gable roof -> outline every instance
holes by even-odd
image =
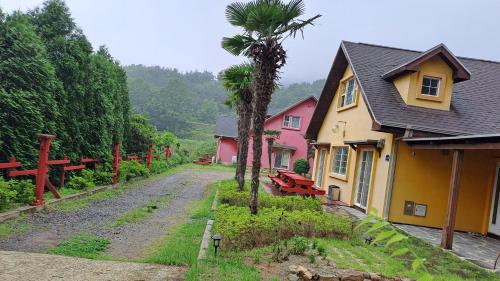
[[[343,41],[337,53],[320,98],[305,136],[310,139],[316,139],[323,120],[328,111],[345,68],[350,64],[360,86],[362,95],[374,124],[376,130],[395,129],[404,130],[408,128],[419,131],[445,135],[459,135],[500,133],[500,114],[497,113],[500,106],[500,63],[490,61],[459,57],[455,57],[471,75],[469,80],[454,84],[450,111],[446,111],[408,105],[403,100],[392,82],[383,79],[383,75],[401,66],[417,60],[422,56],[423,52],[388,47],[361,43],[356,43]]]
[[[229,116],[218,116],[216,122],[215,133],[213,134],[217,137],[222,137],[237,138],[238,134],[237,127],[237,118]]]
[[[313,100],[316,104],[318,100],[313,96],[311,95],[293,104],[274,114],[265,120],[265,122],[267,122],[283,114],[292,109],[297,107],[302,104],[310,100]]]
[[[418,71],[419,65],[432,58],[438,56],[447,63],[449,67],[453,70],[453,78],[454,82],[459,82],[469,80],[471,75],[467,68],[461,63],[459,59],[454,56],[445,45],[442,43],[419,55],[415,58],[387,72],[382,75],[382,78],[385,79],[391,80],[396,77],[410,72],[414,72]]]

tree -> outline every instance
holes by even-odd
[[[152,144],[156,139],[157,135],[157,131],[156,127],[152,124],[150,122],[146,116],[137,114],[133,114],[130,118],[130,125],[126,132],[125,146],[128,153],[135,154],[141,154],[146,152],[150,144]]]
[[[238,187],[241,192],[244,188],[245,176],[247,159],[249,142],[249,133],[251,124],[252,112],[253,82],[254,66],[250,64],[243,64],[233,66],[224,71],[222,75],[223,86],[231,93],[227,100],[226,104],[233,108],[235,108],[238,115],[238,144],[237,159],[236,178],[238,182]]]
[[[262,133],[264,134],[268,145],[267,150],[269,165],[269,172],[271,175],[272,171],[272,150],[274,143],[274,142],[277,138],[278,140],[281,133],[281,131],[273,130],[266,130]]]
[[[310,169],[310,167],[309,163],[306,159],[300,158],[294,162],[293,170],[296,174],[297,173],[304,175],[308,173]]]
[[[253,149],[251,197],[250,208],[252,214],[257,214],[259,179],[261,164],[263,127],[271,97],[279,77],[279,70],[286,62],[286,53],[282,45],[283,41],[289,37],[295,37],[298,32],[303,33],[304,27],[313,24],[320,14],[303,21],[297,18],[304,14],[304,4],[302,0],[293,0],[286,4],[281,0],[255,0],[247,3],[235,2],[226,7],[226,18],[232,25],[243,29],[243,33],[230,37],[223,37],[222,42],[222,48],[235,55],[244,55],[250,58],[255,66],[255,84],[253,115]]]

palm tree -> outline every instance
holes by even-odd
[[[253,81],[254,65],[247,63],[233,66],[225,70],[222,75],[223,86],[230,92],[230,95],[226,101],[225,104],[233,108],[235,108],[238,115],[238,147],[237,158],[236,179],[238,182],[238,187],[241,192],[244,188],[246,167],[249,142],[249,134],[252,115]]]
[[[286,53],[282,45],[283,41],[289,37],[295,37],[298,31],[303,35],[303,29],[308,25],[312,25],[320,15],[304,20],[297,19],[304,13],[304,4],[302,0],[295,0],[285,3],[281,0],[254,0],[248,3],[236,2],[228,5],[226,9],[226,18],[232,25],[243,29],[243,33],[230,37],[223,37],[222,42],[222,48],[235,55],[244,55],[250,58],[255,65],[253,119],[253,150],[252,173],[252,182],[250,208],[252,214],[257,214],[257,198],[261,163],[263,126],[272,94],[279,77],[279,70],[286,62]]]
[[[272,171],[272,150],[274,143],[274,142],[277,138],[278,140],[281,133],[281,131],[275,130],[266,130],[262,133],[266,136],[267,146],[268,144],[267,150],[269,166],[269,172],[271,175]]]

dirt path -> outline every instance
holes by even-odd
[[[62,280],[81,281],[85,280],[100,281],[136,281],[140,280],[157,281],[162,281],[166,280],[177,281],[184,279],[184,275],[187,269],[184,267],[155,265],[125,262],[105,261],[101,261],[59,256],[31,253],[0,251],[0,280],[5,281],[43,281]]]
[[[229,178],[234,174],[230,172],[193,170],[189,170],[154,180],[135,188],[127,189],[121,194],[113,198],[102,201],[92,202],[89,207],[74,212],[46,211],[34,214],[19,222],[28,225],[32,230],[28,232],[11,236],[0,241],[0,250],[31,252],[41,252],[76,234],[83,233],[93,234],[106,239],[110,239],[111,243],[106,254],[118,258],[140,258],[145,255],[145,250],[167,234],[169,230],[173,225],[188,219],[189,212],[186,208],[191,203],[203,198],[207,185],[218,180]],[[148,219],[139,222],[116,227],[110,227],[117,218],[129,211],[146,206],[164,196],[170,197],[166,203],[159,206]]]

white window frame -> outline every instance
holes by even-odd
[[[421,95],[427,97],[439,97],[440,94],[441,78],[434,77],[430,76],[424,75],[422,79],[422,83],[421,87],[420,92]],[[432,85],[426,86],[424,85],[424,81],[427,79],[432,80],[437,80],[437,86],[435,87],[430,86]],[[426,88],[433,89],[435,88],[436,90],[436,95],[427,94],[423,92],[424,87]],[[429,92],[430,94],[430,91]]]
[[[342,82],[342,89],[341,94],[339,98],[339,108],[342,108],[347,107],[356,103],[356,98],[357,85],[356,81],[354,77],[351,77]],[[348,85],[352,80],[353,84],[351,95],[351,99],[350,103],[347,103],[347,98],[349,93],[348,89],[349,87]]]
[[[331,164],[331,169],[330,171],[331,175],[337,176],[344,177],[347,175],[347,171],[349,163],[350,150],[348,146],[335,146],[337,147],[333,147],[332,151]],[[342,151],[340,155],[339,155],[341,159],[339,160],[340,166],[336,166],[337,158],[337,151],[340,151],[341,149]],[[342,169],[343,167],[344,169],[344,173],[341,173]],[[334,170],[338,167],[339,167],[338,171]],[[344,158],[345,156],[345,160],[343,160]]]
[[[300,129],[301,123],[301,117],[299,116],[289,115],[285,115],[283,119],[283,126],[284,128],[297,129],[297,130]],[[293,118],[298,118],[299,120],[298,127],[293,127]]]
[[[275,152],[274,167],[275,168],[280,168],[288,170],[290,169],[290,168],[291,150],[279,150]],[[281,158],[280,160],[279,167],[276,162],[276,157],[278,153],[281,154]],[[286,165],[286,167],[283,162],[284,157],[282,157],[286,154],[288,155],[288,159]]]

